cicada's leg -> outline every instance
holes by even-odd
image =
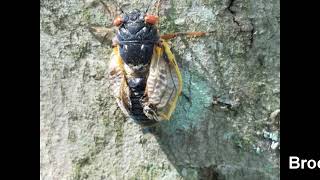
[[[159,18],[160,16],[160,10],[161,0],[158,0],[156,4],[156,13]]]
[[[116,30],[115,27],[111,27],[111,28],[106,27],[92,26],[93,27],[89,27],[89,30],[98,41],[102,44],[107,43],[109,45],[113,44],[112,43],[112,40],[115,35]]]
[[[168,34],[161,35],[161,38],[165,40],[168,40],[174,38],[178,36],[183,36],[194,37],[198,37],[210,34],[211,33],[215,31],[211,31],[209,32],[180,32]],[[156,13],[158,17],[157,26],[160,27],[160,12],[161,0],[157,0],[156,5],[155,3],[156,9]],[[158,31],[160,31],[159,28]]]
[[[112,40],[115,35],[116,31],[116,27],[115,27],[111,24],[105,27],[99,26],[91,26],[90,25],[89,30],[98,41],[102,44],[106,43],[106,41],[108,45],[112,45]],[[104,9],[104,13],[108,15],[106,16],[113,17],[117,17],[115,16],[119,13],[117,11],[118,7],[112,7],[112,6],[106,3],[102,0],[99,0],[99,2],[103,5]],[[112,5],[114,6],[114,4]]]
[[[199,37],[207,35],[209,35],[209,34],[214,32],[215,31],[212,31],[208,32],[180,32],[168,34],[161,35],[161,38],[165,40],[167,40],[175,38],[179,36],[195,37]]]
[[[151,14],[156,15],[157,15],[157,19],[158,17],[156,25],[159,27],[160,27],[160,10],[161,0],[157,0],[153,5],[152,10],[150,12]],[[150,6],[150,4],[147,8],[146,12],[148,12]],[[159,28],[158,31],[159,33]]]
[[[103,6],[105,10],[105,14],[107,10],[107,12],[110,17],[115,17],[119,14],[119,10],[122,11],[122,9],[118,7],[120,6],[117,4],[112,4],[117,7],[111,7],[101,0],[98,1],[103,5]]]

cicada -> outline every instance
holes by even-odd
[[[165,120],[169,120],[176,107],[177,102],[182,90],[182,79],[180,71],[174,56],[167,41],[180,35],[203,36],[205,32],[182,32],[170,34],[160,35],[157,26],[160,16],[148,13],[148,7],[146,11],[141,11],[137,9],[127,13],[123,12],[114,19],[113,24],[116,29],[116,34],[112,40],[112,45],[113,51],[111,55],[109,66],[109,77],[112,93],[115,97],[119,106],[125,115],[129,117],[142,126],[150,126],[154,125],[158,122]],[[95,32],[99,32],[99,29],[94,29]],[[158,0],[158,8],[160,2]]]

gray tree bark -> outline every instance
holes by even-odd
[[[184,31],[215,31],[212,35],[200,38],[191,38],[179,37],[170,42],[183,76],[184,88],[176,109],[170,121],[160,123],[154,133],[143,133],[138,125],[125,119],[110,92],[106,71],[111,47],[100,44],[87,29],[92,25],[108,26],[114,18],[106,14],[103,5],[95,0],[41,0],[40,19],[40,163],[40,179],[47,180],[80,179],[100,180],[105,179],[222,179],[230,180],[267,179],[279,179],[279,173],[280,79],[280,19],[279,0],[162,0],[160,33]],[[140,1],[135,0],[128,2],[120,0],[119,4],[130,3],[123,9],[144,8],[151,2],[146,0]],[[116,3],[106,1],[110,6]]]

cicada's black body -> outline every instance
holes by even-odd
[[[128,80],[128,84],[130,93],[130,96],[129,97],[131,102],[131,106],[129,109],[129,111],[131,116],[136,122],[145,126],[152,125],[157,122],[153,119],[149,119],[144,113],[143,110],[142,101],[146,85],[147,78],[145,77],[133,77]]]
[[[159,41],[159,37],[156,27],[145,23],[144,14],[138,10],[135,10],[130,13],[126,14],[122,17],[123,21],[121,25],[118,30],[116,37],[119,45],[119,52],[120,56],[124,62],[129,67],[134,70],[135,76],[127,76],[127,82],[129,89],[130,94],[129,97],[131,103],[131,107],[129,107],[129,112],[132,118],[137,122],[144,125],[151,125],[157,122],[153,119],[149,119],[144,113],[143,110],[142,101],[145,90],[147,79],[147,69],[150,64],[153,53],[154,45]]]
[[[120,48],[120,55],[124,62],[130,66],[138,66],[150,64],[153,53],[154,46],[159,40],[159,36],[156,28],[152,25],[146,24],[144,18],[145,14],[137,10],[131,11],[131,13],[124,15],[122,24],[119,28],[117,35],[117,38],[119,42]]]
[[[138,10],[120,16],[115,23],[118,27],[117,33],[113,40],[114,50],[111,57],[110,70],[110,78],[112,83],[113,91],[123,112],[140,124],[144,126],[151,126],[161,120],[168,120],[176,104],[177,98],[181,91],[182,86],[180,73],[170,50],[166,43],[159,45],[161,40],[155,25],[146,21],[146,14]]]

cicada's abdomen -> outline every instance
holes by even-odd
[[[158,122],[153,119],[150,119],[146,116],[144,112],[144,108],[142,103],[145,90],[146,84],[147,79],[144,77],[132,77],[127,80],[129,88],[130,96],[129,95],[130,98],[131,106],[129,110],[131,117],[138,123],[144,126],[150,126]]]

